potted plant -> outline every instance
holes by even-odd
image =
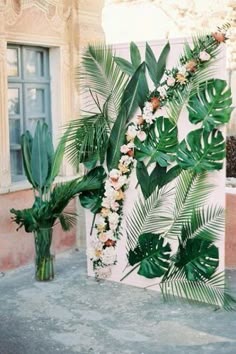
[[[54,151],[52,140],[47,124],[38,122],[35,133],[33,138],[29,131],[22,135],[21,143],[23,162],[26,177],[32,186],[34,195],[34,202],[31,208],[20,210],[11,209],[10,212],[14,214],[12,218],[19,226],[17,230],[24,226],[26,232],[34,234],[35,244],[35,251],[36,279],[42,281],[52,280],[54,278],[53,257],[50,251],[54,226],[57,220],[64,231],[68,231],[76,222],[76,214],[64,210],[70,201],[79,193],[90,191],[95,191],[101,188],[101,184],[104,177],[104,173],[102,168],[98,167],[96,171],[87,175],[86,177],[77,178],[67,182],[55,184],[53,183],[59,172],[63,157],[65,148],[65,143],[63,139],[59,142],[57,149]]]

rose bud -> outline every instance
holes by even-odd
[[[225,34],[224,34],[221,32],[216,32],[214,33],[213,33],[212,37],[218,42],[220,43],[225,42]]]
[[[108,247],[115,246],[116,242],[116,241],[109,239],[103,244]]]
[[[156,97],[151,98],[151,101],[152,107],[154,111],[160,107],[160,99]]]

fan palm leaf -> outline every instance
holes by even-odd
[[[88,86],[91,92],[96,94],[100,102],[105,102],[109,97],[108,106],[108,114],[111,119],[115,119],[118,114],[123,93],[128,81],[128,78],[114,61],[113,53],[111,47],[104,44],[97,45],[92,45],[90,44],[82,56],[81,63],[76,72],[76,76],[78,88],[82,89],[82,93],[88,92]]]

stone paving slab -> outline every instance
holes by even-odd
[[[34,269],[32,265],[7,273],[0,280],[0,354],[54,354],[59,353],[72,354],[76,353],[85,354],[197,354],[236,354],[236,312],[215,311],[214,307],[203,305],[190,305],[186,303],[164,303],[161,295],[155,292],[107,281],[96,282],[94,278],[88,278],[86,272],[86,258],[84,252],[73,251],[56,257],[56,277],[53,282],[41,283],[35,281],[33,275]],[[227,271],[232,290],[236,295],[236,271]]]

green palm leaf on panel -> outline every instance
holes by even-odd
[[[191,97],[188,103],[189,118],[190,122],[195,124],[202,123],[202,127],[209,132],[215,128],[219,126],[228,122],[233,108],[231,107],[232,101],[230,88],[227,88],[227,84],[225,80],[215,79],[208,82],[207,81],[195,95]]]
[[[99,45],[89,45],[85,52],[83,54],[81,60],[81,64],[77,69],[76,75],[79,91],[87,93],[90,104],[91,104],[91,94],[97,96],[101,105],[108,100],[108,115],[110,119],[115,120],[120,109],[120,106],[124,90],[127,84],[127,77],[115,62],[113,56],[112,47],[102,44]],[[94,112],[94,108],[97,108],[95,102],[92,102],[92,106],[87,106],[90,112]],[[86,102],[86,97],[84,99]]]
[[[225,156],[225,145],[224,138],[221,132],[217,130],[212,131],[210,133],[202,129],[198,129],[189,133],[186,138],[179,145],[177,153],[177,162],[181,168],[186,169],[190,169],[196,173],[200,173],[207,170],[209,171],[218,170],[222,169],[223,165],[223,160]]]
[[[181,300],[196,301],[209,304],[214,305],[218,307],[222,307],[228,311],[235,310],[236,300],[230,295],[229,291],[226,287],[225,282],[225,276],[224,272],[216,273],[209,279],[205,280],[193,281],[188,281],[183,270],[184,269],[179,269],[173,266],[169,275],[168,278],[162,280],[160,284],[161,291],[163,296],[165,300],[176,299]]]

